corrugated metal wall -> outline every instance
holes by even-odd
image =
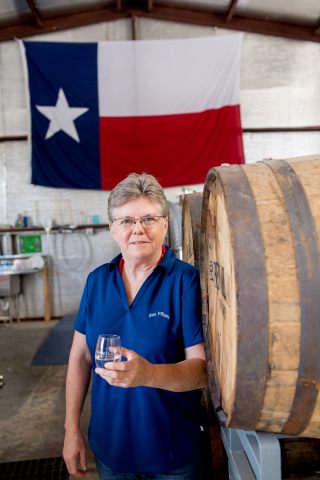
[[[243,47],[241,73],[241,111],[243,128],[284,127],[294,127],[320,125],[320,47],[319,43],[303,42],[245,33]],[[60,210],[65,217],[66,205],[71,203],[73,222],[79,225],[82,216],[99,214],[101,223],[107,222],[107,204],[108,192],[44,188],[30,184],[30,150],[28,141],[0,142],[0,223],[14,223],[17,214],[26,211],[32,216],[37,201],[40,223],[44,224],[47,218],[57,218]],[[53,256],[53,267],[51,272],[52,314],[58,316],[72,312],[76,312],[87,275],[91,270],[114,257],[119,251],[108,231],[102,231],[92,236],[81,234],[51,234],[51,252]],[[11,41],[0,43],[0,136],[10,136],[27,135],[29,123],[22,63],[18,42]],[[251,163],[267,157],[279,158],[320,153],[320,132],[244,133],[244,143],[246,162]],[[131,20],[120,20],[34,37],[38,41],[82,41],[131,40]],[[227,30],[147,19],[136,18],[136,39],[168,39],[230,34]],[[42,281],[41,273],[23,278],[22,317],[43,317]],[[166,189],[168,199],[175,202],[175,195],[182,187]],[[42,238],[45,253],[47,248],[45,234]],[[196,189],[201,192],[202,186],[198,185]]]

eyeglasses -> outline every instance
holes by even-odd
[[[155,225],[159,220],[161,218],[166,218],[163,216],[145,216],[147,217],[143,217],[136,219],[129,217],[115,219],[112,221],[122,228],[131,228],[138,222],[145,227],[151,227]]]

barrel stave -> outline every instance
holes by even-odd
[[[295,252],[290,223],[285,201],[277,179],[268,166],[262,163],[246,165],[244,170],[250,184],[255,201],[259,220],[263,244],[268,296],[268,337],[269,349],[265,396],[260,417],[256,426],[256,430],[267,430],[280,432],[289,415],[294,396],[296,383],[298,376],[300,337],[300,312],[299,289]],[[288,383],[286,373],[291,372],[290,378],[292,383]]]
[[[208,206],[208,211],[206,225],[207,234],[212,241],[206,243],[208,261],[207,265],[208,291],[208,313],[211,325],[210,332],[210,343],[213,347],[214,365],[219,366],[215,373],[216,381],[219,386],[219,395],[222,400],[222,408],[229,416],[234,400],[236,379],[237,333],[237,318],[235,304],[235,283],[233,258],[231,246],[231,239],[229,226],[221,182],[217,181],[213,183]]]
[[[184,195],[182,210],[182,257],[184,261],[199,268],[200,246],[200,233],[201,219],[202,197],[202,193],[197,192]]]

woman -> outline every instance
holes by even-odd
[[[153,176],[131,174],[111,191],[108,204],[111,234],[120,247],[121,254],[108,264],[102,265],[89,275],[74,326],[75,333],[69,361],[66,390],[67,404],[66,411],[64,457],[70,473],[79,478],[84,477],[86,468],[85,444],[79,428],[80,416],[93,368],[92,407],[89,434],[89,442],[95,456],[100,479],[174,479],[195,480],[200,478],[202,447],[200,427],[197,414],[200,392],[194,390],[207,387],[206,366],[201,329],[201,307],[198,269],[177,259],[163,242],[168,226],[168,205],[162,188]],[[104,368],[95,368],[94,353],[98,336],[104,332],[121,336],[123,362],[106,364]],[[77,469],[78,456],[82,470]]]

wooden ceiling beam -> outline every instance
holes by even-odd
[[[37,8],[34,2],[34,0],[26,0],[27,3],[30,9],[31,10],[34,17],[38,26],[42,28],[43,27],[43,23]]]
[[[92,24],[126,18],[130,18],[131,15],[177,22],[210,26],[240,31],[316,42],[320,42],[320,35],[315,34],[315,28],[298,25],[294,25],[277,22],[266,21],[259,19],[246,18],[237,16],[233,16],[231,22],[226,23],[226,16],[220,13],[192,10],[189,8],[182,8],[157,5],[154,1],[150,12],[146,8],[146,2],[132,1],[126,3],[122,3],[121,12],[118,12],[116,4],[112,6],[85,12],[81,12],[48,19],[42,19],[43,26],[41,30],[33,23],[25,23],[17,25],[4,27],[0,28],[0,41],[4,41],[16,38],[23,38],[49,32],[68,29]]]
[[[131,14],[131,20],[132,36],[132,40],[136,40],[136,24],[135,15],[133,14]]]
[[[122,8],[122,4],[121,0],[116,0],[116,10],[119,12],[121,12]]]
[[[0,41],[4,41],[16,38],[25,38],[40,34],[69,29],[78,27],[125,18],[130,16],[128,9],[124,12],[122,7],[121,13],[117,11],[117,7],[113,5],[113,8],[106,8],[102,9],[76,13],[48,19],[43,19],[43,26],[41,30],[38,29],[34,23],[25,23],[4,27],[0,27]]]
[[[226,23],[229,23],[234,15],[235,10],[238,2],[238,0],[231,0],[231,2],[227,15],[226,19]]]
[[[153,11],[151,13],[150,17],[172,21],[204,25],[244,32],[261,34],[294,39],[307,41],[320,42],[320,37],[315,34],[314,27],[308,27],[300,25],[287,24],[285,23],[237,16],[233,16],[232,22],[226,23],[226,16],[220,13],[216,13],[169,7],[162,7],[154,5]]]

